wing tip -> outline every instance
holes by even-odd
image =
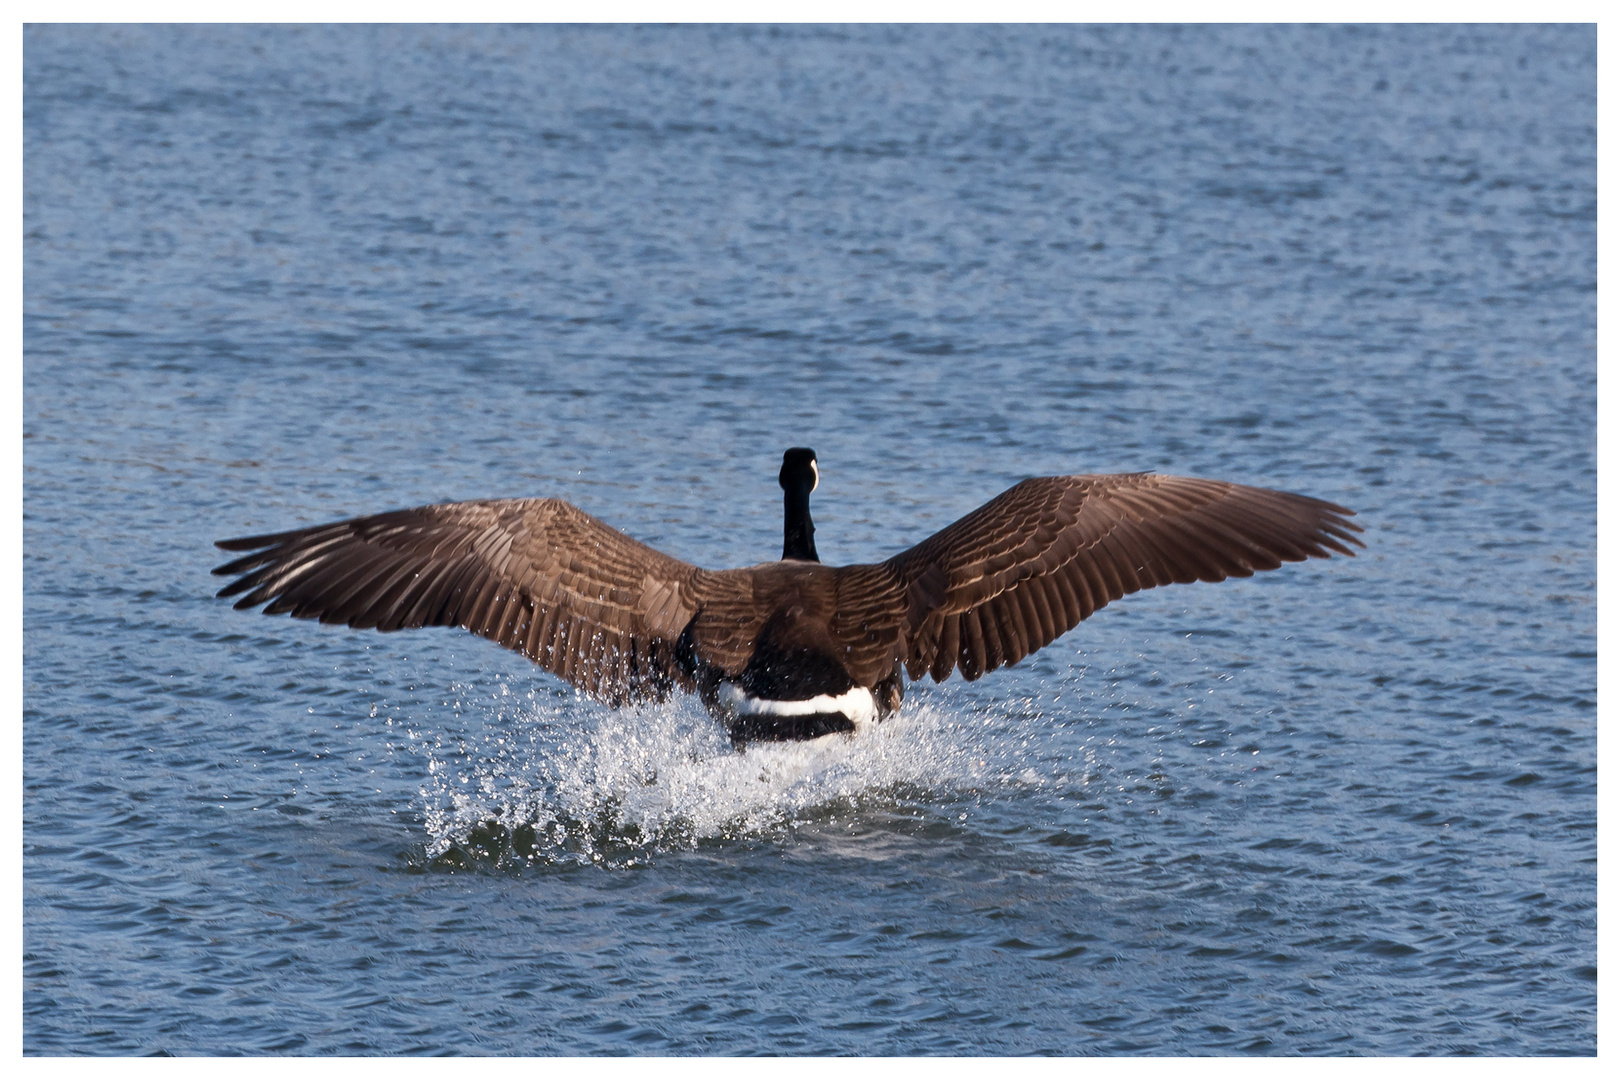
[[[220,539],[213,542],[216,547],[226,551],[254,551],[268,547],[297,533],[280,533],[278,534],[267,534],[243,537]]]

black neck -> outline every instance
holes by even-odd
[[[784,490],[784,506],[785,514],[783,559],[820,562],[813,540],[814,528],[809,511],[809,500],[810,488],[806,485],[795,485]]]

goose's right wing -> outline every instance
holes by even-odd
[[[389,512],[280,533],[217,542],[225,550],[252,552],[213,571],[238,577],[217,594],[226,597],[245,593],[235,606],[240,609],[266,603],[265,612],[386,631],[427,626],[460,626],[519,652],[578,687],[611,703],[665,696],[673,684],[687,681],[676,646],[700,605],[702,570],[646,546],[568,503],[553,499],[508,499],[441,504]]]
[[[1361,546],[1348,508],[1305,496],[1217,481],[1148,474],[1051,476],[1024,481],[885,564],[907,596],[906,668],[911,679],[929,673],[939,682],[958,669],[969,681],[1041,648],[1111,601],[1136,590],[1176,582],[1219,581],[1334,552],[1353,555],[1347,544]]]

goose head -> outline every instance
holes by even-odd
[[[814,449],[795,447],[785,451],[778,481],[784,492],[784,540],[783,559],[820,562],[814,543],[814,526],[809,513],[809,494],[819,485],[819,473]]]

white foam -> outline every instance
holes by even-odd
[[[693,697],[614,712],[582,701],[566,702],[535,694],[526,701],[501,700],[461,732],[423,733],[412,749],[426,757],[428,780],[422,789],[429,857],[464,840],[470,828],[493,819],[510,827],[527,824],[536,830],[541,860],[636,865],[660,852],[718,838],[779,836],[802,822],[917,798],[930,802],[951,793],[1024,783],[1028,751],[1017,741],[1006,743],[984,717],[962,709],[909,702],[902,711],[852,737],[752,744],[738,752],[724,730]]]

